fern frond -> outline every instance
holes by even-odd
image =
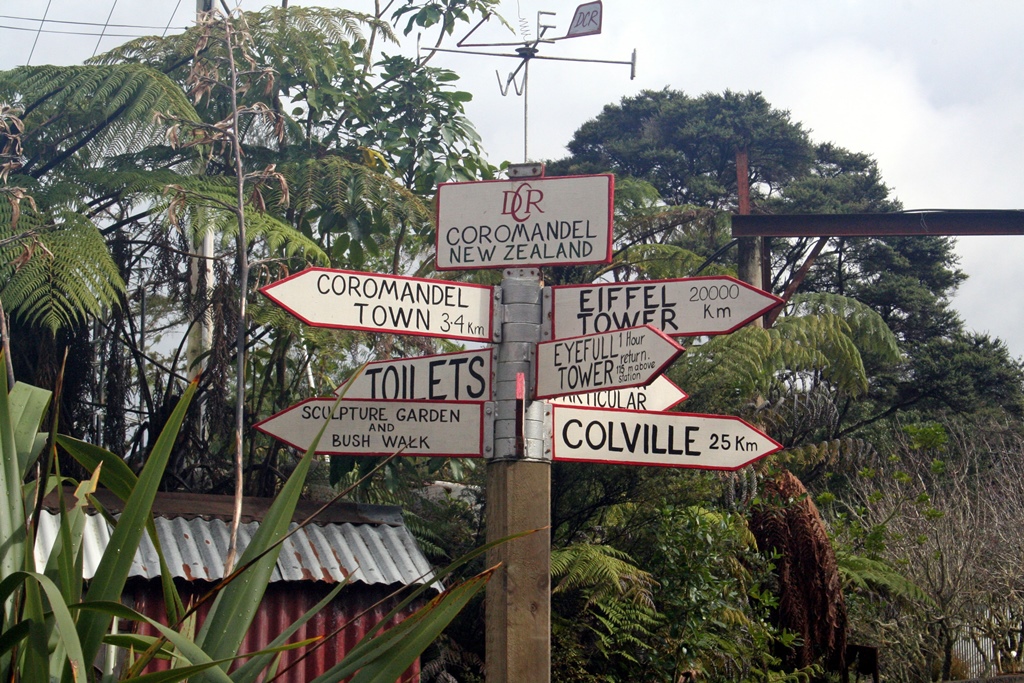
[[[0,293],[5,309],[27,322],[47,328],[53,332],[82,322],[86,315],[98,315],[104,307],[115,307],[125,287],[118,269],[109,254],[104,239],[92,223],[75,213],[65,213],[58,216],[59,224],[37,232],[33,239],[38,241],[33,247],[23,240],[9,244],[0,250],[0,282],[4,283]]]
[[[602,599],[612,597],[638,603],[653,609],[652,589],[656,584],[655,578],[635,565],[629,555],[610,546],[591,544],[579,544],[551,550],[551,574],[555,584],[552,594],[584,590],[588,593],[588,605]]]
[[[225,177],[201,177],[197,178],[181,178],[180,182],[166,188],[166,193],[173,198],[170,203],[174,223],[190,232],[192,239],[198,240],[209,230],[220,236],[223,249],[233,248],[232,241],[238,232],[237,216],[234,212],[236,191],[234,179]],[[310,263],[325,265],[329,264],[329,258],[318,243],[280,218],[269,212],[262,212],[248,206],[245,215],[247,234],[250,244],[262,243],[266,254],[289,257],[300,256]]]
[[[643,279],[657,279],[677,277],[681,273],[693,273],[704,263],[705,258],[685,248],[669,244],[636,244],[621,251],[616,260],[616,265],[626,266]],[[734,274],[729,269],[713,264],[703,272],[712,275],[725,274]]]
[[[729,335],[714,337],[705,344],[688,347],[685,380],[687,387],[703,391],[712,386],[725,388],[734,393],[745,396],[764,391],[774,375],[781,367],[776,342],[770,332],[758,327],[745,327]]]
[[[837,550],[836,555],[837,564],[843,579],[847,584],[862,590],[877,592],[881,589],[893,595],[928,604],[934,604],[934,600],[915,583],[888,564],[880,560],[875,560],[851,553]]]
[[[180,119],[198,121],[198,116],[180,88],[163,74],[149,67],[134,63],[98,66],[25,66],[0,73],[0,101],[16,102],[23,110],[25,156],[30,160],[23,172],[37,177],[52,170],[70,178],[78,168],[103,165],[106,157],[140,150],[147,147],[164,144],[165,127],[157,122],[157,114],[168,114]]]
[[[803,315],[829,312],[843,319],[849,327],[850,335],[861,352],[875,355],[885,362],[898,362],[902,356],[896,336],[875,310],[855,299],[835,294],[823,293],[808,293],[795,296],[791,304],[791,315]]]

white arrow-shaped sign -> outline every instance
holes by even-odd
[[[645,412],[562,406],[552,405],[553,443],[553,460],[663,466],[723,470],[735,470],[781,449],[783,446],[738,417],[662,412]]]
[[[494,288],[490,286],[322,268],[310,268],[259,289],[261,293],[307,324],[319,327],[394,333],[477,341],[491,341],[493,337],[494,305]]]
[[[650,385],[616,390],[598,391],[552,398],[549,402],[561,405],[648,411],[665,411],[669,410],[688,398],[688,394],[664,375],[659,375]]]
[[[402,450],[402,455],[442,457],[479,457],[483,455],[485,426],[485,408],[482,402],[453,402],[342,400],[332,413],[332,406],[338,401],[333,398],[312,398],[299,403],[255,425],[256,429],[300,450],[307,450],[326,419],[329,423],[315,452],[329,454],[388,456]]]
[[[551,339],[561,339],[649,324],[673,337],[727,334],[737,329],[782,303],[782,299],[731,277],[712,276],[705,277],[550,287],[549,313],[546,318],[551,328],[545,331]]]
[[[339,386],[335,393],[340,396],[343,391],[346,399],[362,399],[490,401],[492,397],[493,348],[477,350],[370,362],[358,377]]]
[[[609,332],[538,343],[537,348],[535,395],[538,399],[604,390],[648,385],[685,350],[670,338],[651,326],[640,326]]]

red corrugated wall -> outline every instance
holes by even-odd
[[[374,626],[381,621],[394,604],[392,600],[373,607],[391,592],[385,588],[357,584],[344,588],[334,601],[309,621],[293,637],[292,642],[339,631],[317,648],[304,648],[284,653],[274,683],[306,683],[333,666]],[[276,582],[269,586],[241,648],[241,652],[254,652],[264,647],[326,595],[333,586],[320,582],[312,583]],[[126,589],[123,603],[150,617],[165,622],[165,611],[159,581],[132,581]],[[186,605],[208,589],[209,585],[179,584],[179,592]],[[401,678],[399,683],[419,683],[419,660]],[[146,671],[154,671],[168,668],[168,662],[156,662]],[[148,625],[139,632],[150,635],[155,633]],[[205,605],[200,608],[200,620],[209,611]],[[398,619],[405,618],[410,609]]]

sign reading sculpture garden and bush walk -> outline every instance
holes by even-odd
[[[317,447],[317,453],[333,454],[388,456],[400,451],[409,456],[478,457],[484,454],[484,441],[488,431],[482,402],[435,401],[343,400],[339,402],[332,398],[310,398],[254,425],[256,429],[303,451],[309,448],[324,422],[329,422]]]

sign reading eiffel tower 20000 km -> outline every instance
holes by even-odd
[[[550,307],[550,338],[557,339],[599,333],[641,325],[650,325],[673,337],[729,334],[782,303],[780,298],[726,275],[689,278],[553,286],[547,303]]]

